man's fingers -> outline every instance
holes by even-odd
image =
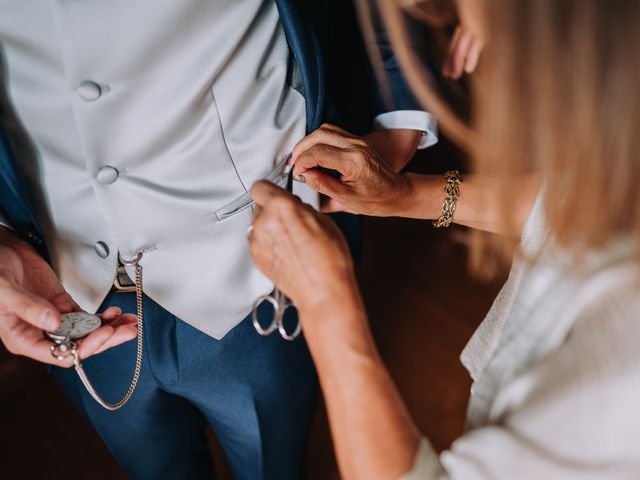
[[[104,342],[93,354],[98,354],[109,349],[135,339],[137,335],[137,328],[135,323],[124,323],[117,326],[114,330],[112,334],[105,343]]]
[[[127,313],[118,316],[117,318],[109,322],[109,327],[116,328],[123,325],[131,325],[135,326],[138,320],[136,314]]]
[[[107,309],[98,315],[103,321],[110,322],[119,318],[122,314],[121,308],[116,306],[112,306],[107,308]]]
[[[125,314],[111,321],[108,325],[104,325],[87,336],[77,341],[78,351],[78,357],[82,360],[133,339],[137,334],[137,318],[131,314]],[[49,349],[52,344],[51,340],[44,338],[44,348],[38,347],[38,358],[32,357],[44,362],[63,367],[69,367],[73,365],[72,359],[58,360],[51,356]]]
[[[78,354],[81,360],[85,359],[94,354],[106,343],[113,334],[114,328],[109,325],[104,325],[77,342],[78,346]]]
[[[56,330],[60,324],[60,315],[55,307],[45,300],[23,291],[12,285],[4,282],[0,287],[0,309],[15,315],[26,322],[43,330],[52,331]]]
[[[59,367],[68,368],[73,366],[73,359],[71,355],[68,356],[62,360],[59,360],[51,355],[51,346],[54,345],[53,341],[41,335],[38,340],[31,344],[29,348],[24,350],[19,354],[26,356],[42,363],[50,364]]]
[[[52,356],[50,350],[54,342],[45,336],[41,328],[30,324],[22,320],[15,315],[4,314],[0,323],[0,333],[7,349],[12,353],[28,357],[40,362],[67,368],[73,366],[71,355],[61,361]],[[83,359],[134,338],[137,332],[136,327],[137,319],[135,315],[127,314],[112,318],[108,314],[106,319],[101,315],[103,319],[111,323],[104,325],[81,340],[77,341],[79,358]],[[109,312],[109,314],[121,310],[116,307]]]
[[[53,305],[58,312],[65,313],[78,311],[82,310],[79,306],[65,290],[61,290],[58,294],[48,299],[52,306]]]
[[[62,361],[58,360],[51,355],[50,349],[53,342],[45,336],[41,329],[21,320],[17,316],[7,315],[3,315],[0,325],[0,331],[4,345],[11,353],[24,356],[40,362],[65,367],[72,366],[72,362],[69,358]]]

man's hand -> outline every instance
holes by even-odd
[[[420,131],[407,129],[383,129],[365,135],[364,139],[370,148],[378,153],[379,157],[389,166],[392,171],[399,173],[404,169],[414,156],[416,152],[424,133]]]
[[[411,200],[411,185],[404,176],[397,173],[382,157],[366,138],[357,137],[331,125],[324,125],[305,138],[294,148],[291,161],[295,178],[306,183],[320,193],[329,198],[323,202],[321,210],[328,213],[340,211],[377,216],[391,216],[399,214]],[[336,176],[328,174],[327,170],[336,171]]]
[[[60,314],[82,310],[65,290],[51,268],[38,254],[34,249],[14,236],[12,232],[4,227],[0,227],[0,338],[7,349],[12,353],[26,356],[38,361],[65,367],[73,366],[71,357],[61,362],[50,355],[49,348],[52,342],[45,338],[43,331],[55,331],[60,326]],[[132,339],[136,336],[136,316],[128,314],[124,316],[118,307],[108,308],[100,317],[106,324],[78,342],[78,355],[83,359]]]

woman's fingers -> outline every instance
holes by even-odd
[[[299,308],[316,300],[318,291],[323,293],[335,287],[336,283],[345,278],[344,272],[351,272],[351,265],[346,244],[335,224],[286,192],[264,182],[258,182],[251,190],[252,195],[263,211],[254,219],[254,227],[249,236],[249,249],[257,267],[279,287]],[[325,177],[330,182],[336,180],[329,177]]]
[[[254,184],[250,191],[252,199],[255,201],[258,207],[263,208],[264,206],[272,197],[282,195],[287,193],[286,191],[279,187],[267,181],[259,181]]]
[[[475,38],[473,41],[466,59],[465,68],[465,72],[469,74],[475,71],[477,67],[483,46],[482,42],[479,38]]]
[[[442,72],[445,77],[451,77],[453,70],[453,59],[457,51],[457,47],[462,33],[462,29],[459,25],[454,32],[454,34],[451,39],[448,46],[446,55],[443,66]]]
[[[463,75],[467,55],[473,39],[473,35],[467,32],[463,32],[457,45],[456,50],[452,59],[450,78],[458,79]]]
[[[443,64],[442,72],[444,76],[456,80],[460,78],[463,73],[471,73],[476,69],[479,59],[483,44],[479,36],[461,24],[456,29],[452,38],[449,44],[445,60]]]
[[[326,145],[341,149],[364,144],[363,140],[333,125],[325,124],[301,140],[293,149],[290,164],[293,165],[297,164],[300,156],[305,152],[317,145]]]
[[[342,177],[353,178],[364,166],[364,162],[365,158],[363,148],[351,145],[347,148],[339,148],[331,145],[323,144],[317,144],[300,154],[292,172],[297,177],[304,176],[307,181],[306,172],[312,169],[322,168],[338,172]]]
[[[349,187],[338,180],[318,170],[309,170],[304,175],[306,183],[314,190],[323,195],[339,201],[339,200],[347,195]]]

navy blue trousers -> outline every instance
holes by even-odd
[[[132,479],[198,479],[214,477],[205,434],[206,424],[211,426],[223,448],[236,479],[299,479],[304,477],[303,465],[310,423],[316,401],[317,382],[313,365],[304,340],[300,338],[293,342],[285,341],[276,333],[268,337],[257,335],[248,317],[221,340],[211,338],[172,315],[146,296],[144,302],[145,341],[142,373],[135,393],[122,409],[112,412],[103,409],[86,392],[73,369],[53,368],[53,375],[74,404],[95,428],[108,448]],[[82,362],[97,391],[109,402],[117,401],[127,389],[135,364],[136,344],[135,339]],[[126,312],[135,312],[135,293],[110,293],[100,310],[116,304]]]

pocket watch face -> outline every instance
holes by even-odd
[[[101,326],[101,322],[100,318],[94,315],[83,312],[74,312],[70,313],[64,314],[61,317],[61,327],[54,332],[53,335],[62,337],[66,337],[73,340],[81,338],[96,330]]]

